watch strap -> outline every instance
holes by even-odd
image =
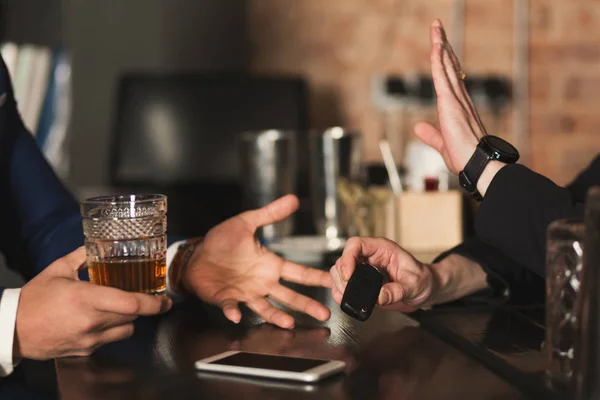
[[[196,248],[204,241],[204,237],[199,237],[188,240],[179,246],[169,268],[169,279],[171,287],[176,293],[183,294],[183,289],[181,284],[184,267],[187,265]]]
[[[459,174],[459,181],[462,187],[476,200],[482,200],[482,196],[477,189],[477,184],[487,164],[492,160],[497,160],[506,163],[515,163],[519,158],[519,153],[511,144],[500,138],[495,136],[485,135],[480,140],[474,152],[462,171]]]
[[[477,189],[477,183],[484,169],[491,159],[491,156],[483,148],[481,140],[471,157],[467,163],[463,171],[463,174],[467,181],[470,188],[467,188],[470,194],[477,200],[481,200],[481,196]]]
[[[473,183],[476,185],[485,167],[491,159],[490,155],[483,149],[481,145],[477,145],[476,149],[471,158],[465,167],[465,172]]]

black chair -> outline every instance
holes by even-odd
[[[168,224],[170,236],[186,236],[203,234],[214,225],[242,210],[240,177],[236,144],[236,134],[248,130],[279,129],[298,131],[299,154],[304,154],[308,144],[305,135],[307,102],[305,81],[296,77],[263,77],[246,75],[193,73],[151,74],[129,73],[120,78],[111,153],[110,176],[112,186],[132,190],[155,191],[167,194],[169,198]],[[299,156],[298,194],[301,198],[308,197],[308,175],[305,161]]]

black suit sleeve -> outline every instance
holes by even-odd
[[[520,165],[510,165],[502,169],[492,182],[477,216],[477,232],[495,246],[490,245],[479,238],[469,238],[459,245],[438,256],[436,262],[451,254],[458,254],[478,263],[487,274],[491,289],[468,297],[469,302],[528,304],[543,300],[544,292],[546,230],[549,223],[555,219],[574,216],[582,216],[585,199],[588,189],[594,185],[600,185],[600,156],[597,156],[590,165],[566,188],[559,187],[547,179]]]
[[[588,188],[593,185],[600,184],[600,161],[597,157],[592,164],[567,188],[560,187],[548,179],[519,164],[508,165],[500,170],[492,181],[478,211],[475,223],[476,234],[482,241],[492,244],[512,259],[528,268],[541,277],[545,276],[546,229],[552,221],[564,218],[583,217],[584,206],[583,202]]]
[[[591,186],[600,185],[600,156],[596,156],[596,157],[585,170],[583,170],[567,188],[571,194],[574,203],[585,203],[587,192]]]
[[[452,254],[458,254],[477,263],[486,272],[490,288],[465,298],[460,302],[465,303],[501,304],[508,303],[515,305],[520,304],[538,304],[543,302],[545,287],[544,279],[533,273],[522,265],[509,258],[497,248],[474,237],[467,239],[462,243],[437,257],[436,262]]]

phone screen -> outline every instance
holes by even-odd
[[[298,358],[293,357],[269,355],[263,354],[247,353],[242,352],[209,363],[214,364],[254,368],[294,372],[302,372],[330,362],[325,360]]]

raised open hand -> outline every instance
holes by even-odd
[[[303,266],[283,259],[262,246],[255,236],[255,232],[259,227],[279,221],[291,215],[298,208],[298,199],[292,194],[281,198],[260,209],[244,212],[225,221],[209,231],[202,246],[198,247],[184,273],[183,286],[203,300],[217,305],[222,308],[226,318],[237,323],[242,318],[238,303],[244,303],[266,321],[284,328],[294,328],[294,320],[292,316],[270,303],[269,299],[295,310],[303,312],[321,321],[327,320],[330,316],[330,311],[317,301],[294,291],[280,284],[280,279],[305,285],[331,287],[331,280],[328,272]]]
[[[417,136],[424,142],[436,150],[442,155],[449,170],[456,174],[463,169],[474,152],[480,138],[486,135],[486,131],[467,91],[464,82],[464,75],[458,59],[447,40],[445,32],[441,22],[437,19],[431,26],[430,36],[431,42],[431,62],[432,74],[437,97],[437,106],[440,129],[428,123],[422,122],[417,124],[414,129]]]

